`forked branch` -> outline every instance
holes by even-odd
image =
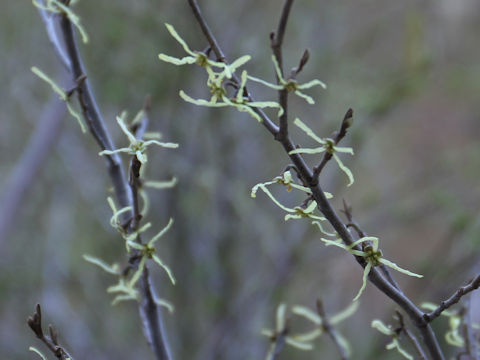
[[[296,148],[294,143],[289,136],[278,136],[279,127],[266,115],[262,111],[263,124],[281,145],[289,156],[304,184],[311,189],[313,198],[317,203],[320,210],[336,231],[346,245],[351,245],[355,240],[326,197],[312,171],[306,163],[301,155],[297,153],[289,154]],[[368,276],[369,281],[377,287],[382,292],[400,306],[409,316],[422,336],[425,345],[429,352],[432,359],[437,360],[443,360],[444,356],[432,329],[426,320],[422,311],[401,291],[384,278],[376,267],[373,267]],[[224,54],[201,13],[200,9],[196,0],[188,0],[196,18],[207,40],[217,56],[227,62],[226,58]],[[367,265],[366,261],[362,258],[357,256],[356,259],[363,268]],[[350,117],[346,116],[345,125]]]
[[[58,339],[58,334],[51,323],[48,327],[49,331],[49,336],[44,334],[42,326],[42,317],[41,308],[40,304],[37,304],[34,311],[33,315],[27,318],[27,323],[31,329],[35,334],[48,348],[56,357],[57,359],[64,360],[73,360],[73,357],[59,344]]]

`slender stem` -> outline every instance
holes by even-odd
[[[342,210],[346,216],[349,222],[346,226],[354,229],[357,233],[360,239],[367,236],[367,234],[361,228],[358,223],[354,220],[352,212],[352,207],[348,205],[344,199],[343,201],[344,209]],[[380,264],[379,267],[386,278],[394,287],[401,291],[400,287],[393,277],[388,267],[383,264]]]
[[[33,315],[27,318],[27,323],[31,329],[35,334],[48,348],[55,356],[58,360],[68,360],[66,359],[74,360],[72,356],[59,344],[58,339],[58,334],[51,324],[49,327],[49,332],[50,336],[45,335],[43,331],[42,324],[42,320],[41,307],[38,303],[35,308]]]
[[[228,64],[228,62],[224,54],[211,30],[207,23],[204,19],[199,6],[196,0],[188,0],[188,2],[196,19],[200,26],[211,48],[215,54],[218,59]],[[256,113],[262,118],[262,123],[267,129],[271,134],[275,136],[279,130],[278,126],[268,117],[262,109],[258,108],[253,108]],[[254,100],[251,96],[246,87],[244,89],[247,95],[246,96],[249,102],[253,102]],[[238,86],[239,82],[238,78],[234,73],[232,79]]]
[[[346,113],[341,124],[340,130],[336,134],[334,140],[336,146],[347,134],[347,129],[351,126],[353,118],[353,111],[350,107]],[[325,165],[332,159],[332,154],[328,152],[325,152],[322,159],[318,165],[314,167],[314,172],[313,176],[318,182],[318,178]]]
[[[276,360],[285,346],[286,338],[287,335],[289,330],[287,323],[283,330],[279,332],[276,332],[271,340],[269,351],[267,355],[266,360]]]
[[[139,284],[139,288],[141,296],[139,310],[141,317],[145,334],[150,345],[157,359],[158,360],[168,360],[172,359],[171,353],[163,323],[162,315],[160,310],[155,301],[155,291],[151,283],[147,266],[145,264]],[[142,164],[135,155],[131,159],[129,171],[129,184],[132,194],[133,217],[129,227],[130,232],[134,232],[139,229],[142,218],[139,205],[139,198],[138,193],[141,185],[140,172]],[[140,140],[146,128],[149,118],[145,115],[135,133],[136,137]],[[138,250],[132,253],[129,260],[130,266],[134,268],[137,267],[142,257]],[[138,234],[136,241],[142,243],[141,236],[142,235]]]
[[[60,27],[66,48],[66,52],[70,61],[71,65],[72,76],[75,81],[82,79],[78,84],[77,92],[84,116],[91,133],[102,150],[114,150],[113,142],[106,128],[105,124],[92,93],[77,46],[72,24],[67,16],[60,16]],[[122,207],[128,206],[131,202],[131,194],[127,186],[127,182],[124,175],[121,164],[121,160],[118,154],[105,156],[107,163],[108,171],[120,205]]]
[[[322,328],[332,340],[336,348],[339,353],[342,360],[348,360],[349,358],[346,348],[341,344],[340,337],[334,327],[330,324],[329,320],[326,315],[324,308],[323,303],[320,299],[317,299],[317,304],[316,302],[317,310],[318,314],[322,320]]]
[[[412,344],[417,352],[418,355],[420,360],[426,360],[427,358],[425,353],[417,339],[408,329],[405,324],[403,316],[400,311],[396,310],[395,313],[396,313],[396,317],[399,322],[399,327],[398,332],[403,332]]]
[[[480,274],[473,279],[466,285],[461,287],[453,294],[446,300],[442,301],[438,307],[433,311],[427,314],[424,314],[424,318],[426,322],[430,322],[440,315],[443,311],[447,309],[453,305],[459,302],[462,297],[470,292],[479,288],[480,286]]]
[[[377,269],[372,268],[368,277],[370,282],[374,284],[377,288],[401,307],[409,316],[421,334],[424,342],[430,353],[432,360],[443,360],[444,356],[432,328],[424,318],[423,312],[414,305],[410,299],[386,280]],[[325,196],[317,181],[313,176],[313,172],[308,166],[299,154],[290,154],[288,153],[296,148],[288,135],[287,137],[278,139],[295,166],[298,170],[298,174],[306,185],[312,190],[312,194],[318,205],[319,209],[324,215],[337,232],[344,242],[348,245],[352,244],[354,240],[352,236],[331,205]],[[210,45],[216,54],[221,54],[220,57],[225,58],[224,54],[210,30],[200,11],[196,0],[188,0],[200,25]],[[361,266],[366,266],[365,260],[359,257],[355,257]],[[265,127],[276,137],[277,134],[268,127]],[[270,122],[265,119],[264,124]]]
[[[280,69],[282,76],[284,76],[283,65],[282,46],[288,18],[293,2],[293,0],[286,0],[284,4],[282,12],[276,32],[270,34],[271,42],[271,47]],[[279,131],[276,137],[277,141],[288,137],[288,92],[285,88],[278,91],[279,103],[283,109],[283,113],[279,119]],[[279,84],[280,80],[277,75],[277,84]]]

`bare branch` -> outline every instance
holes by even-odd
[[[58,339],[58,334],[51,324],[49,327],[49,332],[50,336],[46,336],[43,331],[42,326],[42,321],[41,308],[40,304],[37,304],[34,311],[33,316],[27,317],[27,323],[31,329],[35,334],[48,348],[55,356],[57,358],[61,360],[68,360],[66,359],[74,360],[72,356],[59,344]]]
[[[336,146],[347,134],[347,129],[352,125],[353,121],[353,111],[350,107],[346,113],[341,124],[340,130],[335,134],[334,141]],[[318,165],[314,167],[314,172],[313,177],[318,183],[318,178],[321,172],[325,166],[332,158],[332,154],[326,151],[322,159]]]
[[[395,311],[397,319],[399,322],[399,327],[398,332],[403,332],[413,345],[418,355],[420,360],[426,360],[427,358],[425,353],[417,339],[413,334],[409,331],[404,322],[403,316],[398,310],[396,311]]]
[[[429,313],[425,313],[423,317],[427,323],[431,322],[441,314],[445,310],[457,303],[458,303],[463,296],[479,288],[480,286],[480,274],[473,279],[466,285],[461,287],[451,296],[446,300],[442,301],[438,307],[433,311]]]
[[[286,342],[286,338],[289,332],[289,329],[288,318],[283,329],[279,332],[275,332],[272,336],[270,340],[271,340],[270,348],[266,358],[266,360],[276,360],[280,354],[284,347]]]
[[[293,0],[286,0],[284,4],[282,12],[276,32],[272,32],[270,35],[271,43],[271,47],[280,69],[282,76],[284,75],[283,66],[282,46],[288,18],[293,2]],[[285,88],[278,91],[279,103],[283,110],[283,112],[279,119],[279,131],[275,138],[278,140],[288,137],[288,92]],[[281,82],[277,75],[277,83]]]
[[[321,299],[317,299],[316,305],[318,313],[322,320],[322,328],[332,340],[336,348],[339,353],[342,360],[348,360],[349,358],[347,350],[342,344],[339,336],[337,332],[334,327],[330,323],[328,318],[326,315],[324,308],[323,303]]]

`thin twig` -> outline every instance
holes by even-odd
[[[286,28],[288,17],[294,0],[286,0],[284,4],[276,32],[270,33],[271,47],[274,55],[278,63],[282,75],[284,77],[282,49],[283,40]],[[288,137],[288,90],[284,88],[278,91],[279,103],[283,110],[283,112],[279,119],[279,131],[276,136],[277,140]],[[277,74],[277,85],[280,81]]]
[[[480,274],[473,279],[466,285],[461,287],[451,296],[446,300],[442,301],[436,309],[429,313],[425,313],[423,317],[427,323],[431,322],[440,315],[443,311],[447,309],[453,305],[459,302],[461,298],[470,292],[475,290],[480,287]]]
[[[348,360],[349,358],[347,350],[342,344],[339,336],[337,332],[334,328],[330,323],[328,318],[326,315],[324,308],[323,303],[321,299],[317,299],[316,306],[318,314],[322,320],[322,328],[332,340],[336,348],[339,353],[342,360]]]
[[[289,328],[288,321],[287,322],[286,320],[285,325],[281,332],[276,332],[272,335],[271,342],[268,354],[267,355],[266,360],[276,360],[280,354],[284,347],[286,340],[286,338],[289,332]]]
[[[114,150],[113,141],[106,128],[105,124],[92,93],[89,83],[78,49],[73,29],[73,26],[67,16],[60,16],[60,26],[66,47],[66,51],[72,65],[72,76],[77,85],[76,91],[78,99],[81,105],[83,114],[90,131],[93,136],[102,150]],[[131,202],[131,195],[121,165],[121,160],[118,154],[114,154],[105,156],[110,177],[118,200],[121,207],[127,207]]]
[[[343,199],[344,208],[342,211],[346,216],[349,222],[346,226],[354,229],[357,233],[360,239],[367,236],[367,234],[361,228],[359,224],[354,220],[352,212],[352,207]],[[388,267],[381,263],[378,267],[379,267],[386,278],[392,285],[400,291],[402,291],[388,268]]]
[[[347,134],[347,129],[352,125],[353,119],[353,109],[349,108],[343,118],[340,129],[335,135],[334,140],[336,146]],[[313,176],[318,182],[318,177],[325,166],[332,157],[332,154],[328,152],[325,152],[322,159],[318,165],[314,167],[314,172]]]
[[[427,358],[425,353],[417,339],[412,333],[406,326],[404,321],[403,316],[398,310],[395,311],[397,319],[399,322],[399,331],[404,333],[406,336],[410,341],[414,347],[418,355],[420,360],[426,360]]]
[[[374,284],[377,288],[401,307],[409,316],[422,335],[425,344],[429,351],[430,355],[433,360],[443,360],[444,356],[432,328],[424,318],[423,313],[413,302],[400,291],[386,280],[377,269],[372,268],[368,277],[369,281]],[[308,166],[300,154],[288,154],[296,148],[292,140],[288,137],[278,140],[297,169],[302,180],[311,190],[319,209],[324,215],[340,236],[346,245],[350,245],[355,241],[347,228],[331,205],[317,181],[313,176],[313,172]],[[208,26],[200,11],[196,0],[188,0],[194,12],[195,16],[212,48],[216,54],[221,54],[225,58],[223,53]],[[262,112],[263,123],[269,132],[276,137],[279,128]],[[359,257],[355,257],[357,261],[362,267],[366,266],[365,260]]]
[[[58,339],[58,334],[52,325],[49,325],[49,336],[45,335],[42,328],[42,321],[41,308],[40,304],[37,304],[34,311],[33,316],[27,317],[27,323],[31,329],[35,334],[48,348],[55,356],[58,360],[65,360],[67,359],[74,360],[72,356],[59,344]]]
[[[465,344],[465,350],[464,354],[468,356],[468,359],[478,359],[479,355],[478,354],[477,343],[474,337],[474,331],[472,326],[471,311],[471,297],[466,297],[464,307],[463,305],[462,329],[464,334]]]
[[[218,59],[228,64],[227,60],[215,37],[209,27],[202,14],[199,6],[196,0],[188,0],[188,2],[196,19],[200,26],[211,48],[215,54]],[[279,128],[265,113],[262,109],[258,108],[253,108],[256,113],[262,118],[262,123],[272,135],[276,136],[279,130]],[[246,87],[244,89],[246,95],[249,102],[254,102],[254,100],[251,96]],[[232,80],[238,87],[240,83],[237,76],[233,74]]]
[[[148,268],[145,263],[139,285],[141,296],[139,309],[146,337],[158,360],[168,360],[172,358],[163,323],[162,315],[155,301],[155,292],[150,280]],[[135,154],[131,160],[129,170],[129,184],[132,194],[133,217],[129,225],[129,232],[133,233],[139,229],[142,218],[139,205],[139,198],[138,194],[141,186],[140,171],[142,164]],[[139,141],[145,131],[149,120],[147,114],[150,104],[147,99],[144,108],[145,114],[140,123],[135,129],[135,135]],[[138,267],[141,257],[138,250],[132,252],[129,261],[129,267],[134,268]],[[141,244],[141,234],[137,234],[136,241]]]

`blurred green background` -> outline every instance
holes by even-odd
[[[282,149],[255,120],[235,110],[199,108],[180,100],[179,88],[196,97],[208,97],[201,68],[177,67],[158,61],[158,52],[182,57],[183,51],[162,25],[170,22],[195,50],[207,47],[186,1],[131,1],[81,0],[75,8],[91,38],[89,45],[80,45],[90,79],[103,114],[119,146],[126,145],[114,119],[123,109],[136,114],[148,93],[152,97],[151,130],[162,132],[165,140],[179,142],[179,150],[155,149],[149,153],[148,178],[161,180],[176,176],[180,181],[173,190],[150,192],[152,207],[148,217],[159,231],[172,216],[176,224],[158,246],[161,256],[172,268],[179,283],[172,287],[162,270],[152,270],[159,294],[177,307],[174,315],[164,314],[175,359],[263,359],[269,342],[259,335],[263,327],[273,327],[275,308],[281,302],[312,307],[320,296],[331,315],[348,306],[361,285],[361,270],[347,253],[321,245],[319,233],[305,221],[283,222],[283,212],[262,194],[250,199],[251,186],[276,177],[289,162]],[[317,101],[313,107],[291,96],[290,117],[298,116],[321,136],[331,136],[349,107],[354,108],[354,125],[344,143],[355,148],[355,157],[342,157],[355,175],[355,184],[347,189],[347,179],[332,161],[322,175],[321,185],[335,195],[333,202],[338,210],[344,198],[352,204],[355,217],[368,234],[379,237],[385,256],[399,264],[426,277],[415,280],[396,273],[396,278],[414,302],[441,300],[480,270],[479,258],[480,234],[479,201],[480,133],[480,3],[474,0],[404,1],[304,1],[294,3],[284,43],[285,69],[296,66],[305,48],[310,48],[311,59],[299,79],[300,83],[317,77],[329,84],[326,91],[316,88],[308,91]],[[52,50],[39,14],[29,1],[5,1],[0,16],[0,109],[0,286],[0,351],[4,360],[37,358],[27,350],[31,344],[42,348],[24,322],[38,301],[43,305],[45,323],[54,323],[60,332],[62,341],[77,359],[153,359],[141,332],[136,303],[124,303],[110,307],[111,296],[104,291],[115,279],[82,260],[82,254],[93,254],[111,262],[125,262],[124,246],[118,235],[109,226],[110,210],[106,201],[109,185],[104,160],[97,156],[98,148],[89,135],[84,136],[48,86],[29,71],[35,64],[68,89],[72,84]],[[245,67],[251,74],[274,81],[268,33],[277,27],[281,1],[200,1],[208,21],[230,60],[247,53],[254,57]],[[337,329],[351,342],[355,359],[398,359],[400,355],[382,351],[389,340],[369,327],[373,317],[389,322],[396,307],[374,288],[368,285],[356,314]],[[327,337],[319,339],[312,353],[286,348],[280,359],[334,359],[338,357]],[[50,134],[28,176],[18,172],[25,154],[42,130]],[[446,353],[453,356],[458,350],[443,343],[446,321],[440,318],[434,323]],[[276,93],[260,86],[250,87],[256,99],[275,100]],[[292,127],[293,140],[303,145],[312,145],[305,135]],[[480,321],[478,294],[472,297],[472,316]],[[294,206],[303,198],[281,196]],[[25,188],[15,197],[11,194],[21,181]],[[308,324],[299,322],[296,329],[308,329]],[[313,164],[319,160],[311,155],[306,159]]]

